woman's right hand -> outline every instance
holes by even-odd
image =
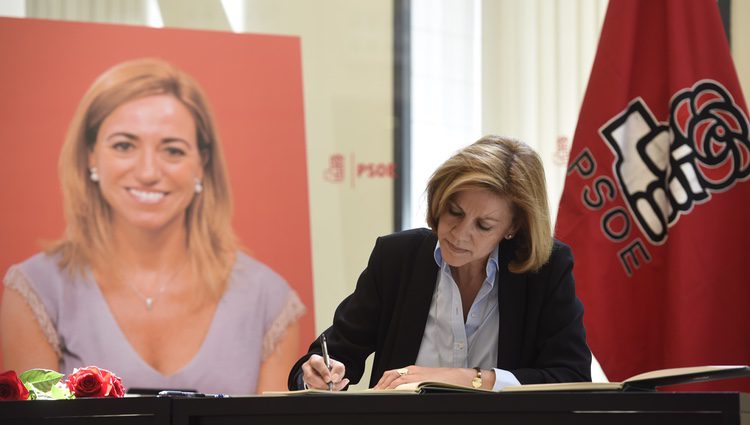
[[[345,368],[344,364],[331,358],[330,360],[331,366],[330,372],[325,364],[324,358],[314,353],[306,362],[302,364],[303,380],[307,388],[312,388],[326,390],[330,389],[328,383],[333,382],[333,391],[339,391],[349,384],[349,379],[344,378],[345,372]]]

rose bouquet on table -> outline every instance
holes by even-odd
[[[73,373],[67,376],[55,371],[44,369],[32,369],[17,375],[15,371],[11,370],[0,374],[0,400],[67,399],[93,397],[124,397],[124,387],[121,379],[108,370],[92,366],[74,369]]]

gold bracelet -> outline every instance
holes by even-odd
[[[483,382],[482,377],[482,372],[480,368],[476,367],[473,369],[475,369],[477,373],[475,377],[471,380],[472,387],[477,389],[482,387]]]

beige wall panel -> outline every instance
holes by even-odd
[[[392,138],[392,3],[376,0],[354,2],[345,0],[304,1],[250,0],[245,2],[246,28],[247,32],[298,35],[302,41],[304,87],[311,211],[316,328],[320,331],[330,325],[334,310],[340,301],[354,289],[357,278],[365,266],[376,237],[393,231],[393,182],[392,178],[356,176],[357,165],[365,163],[390,163],[393,157]],[[329,182],[324,175],[333,154],[344,158],[344,176],[341,182]]]

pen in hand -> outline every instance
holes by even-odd
[[[328,351],[325,333],[321,335],[322,339],[322,350],[325,363],[325,364],[329,371],[332,369],[332,368]],[[333,391],[333,383],[334,382],[330,381],[328,383],[329,391]]]

